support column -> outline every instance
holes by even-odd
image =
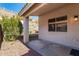
[[[29,18],[28,17],[24,19],[23,22],[23,40],[25,44],[29,41]]]

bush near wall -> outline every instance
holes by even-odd
[[[17,37],[21,35],[23,27],[22,28],[22,24],[20,20],[21,20],[21,17],[17,16],[10,17],[4,16],[6,17],[3,16],[1,21],[0,22],[2,26],[4,34],[4,39],[7,41],[12,41],[16,40]]]

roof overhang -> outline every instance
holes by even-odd
[[[29,7],[30,9],[33,4],[34,6],[34,3],[28,3],[25,5],[24,6],[18,14],[21,16],[28,10],[29,10]]]
[[[26,17],[31,15],[32,16],[38,16],[44,14],[48,12],[57,10],[59,8],[63,7],[63,6],[67,4],[65,3],[34,3],[32,4],[30,3],[24,7],[19,14],[21,16],[22,16]]]

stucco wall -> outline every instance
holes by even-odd
[[[39,19],[39,25],[40,23],[39,28],[39,38],[41,39],[50,41],[56,43],[64,45],[75,49],[79,49],[79,21],[75,22],[74,20],[74,16],[77,15],[79,16],[79,4],[70,4],[72,5],[68,5],[58,9],[54,11],[49,12],[40,16]],[[63,15],[67,15],[68,19],[68,24],[67,22],[68,28],[67,32],[49,32],[48,29],[48,19],[61,16],[65,16]]]

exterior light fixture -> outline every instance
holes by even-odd
[[[74,16],[74,20],[77,21],[78,20],[78,16]]]

